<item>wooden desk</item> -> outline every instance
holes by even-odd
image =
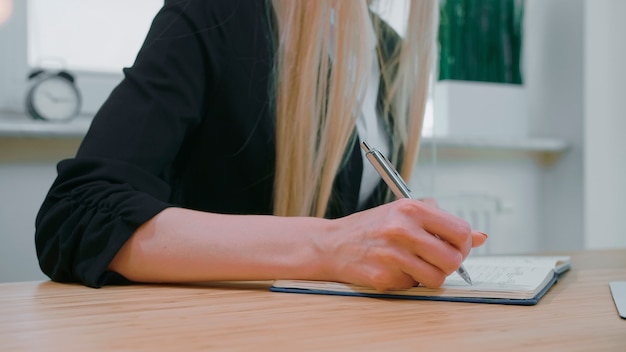
[[[168,286],[148,285],[95,289],[49,282],[10,283],[0,285],[0,350],[66,351],[127,350],[273,350],[374,350],[378,351],[417,350],[479,350],[510,351],[515,350],[626,351],[626,320],[619,319],[607,283],[612,280],[626,280],[626,250],[619,250],[573,253],[573,269],[534,307],[442,302],[415,301],[275,293],[268,292],[268,283],[218,283],[207,285]]]

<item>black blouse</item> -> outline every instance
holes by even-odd
[[[114,90],[98,112],[75,157],[59,163],[57,176],[37,216],[35,237],[38,257],[42,271],[55,281],[81,283],[93,287],[128,282],[121,275],[107,271],[107,267],[117,252],[139,226],[167,207],[176,206],[212,212],[238,214],[271,214],[275,159],[274,126],[271,110],[270,84],[273,56],[269,14],[265,0],[168,0],[157,15],[133,66],[124,70],[124,79]],[[339,217],[356,211],[363,165],[358,145],[354,142],[348,150],[350,160],[337,176],[327,217]],[[384,188],[380,187],[370,200],[369,207],[381,203]]]

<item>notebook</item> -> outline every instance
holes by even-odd
[[[349,296],[445,301],[522,305],[535,305],[557,281],[560,275],[569,270],[571,264],[570,257],[564,256],[478,256],[466,258],[464,265],[471,276],[474,285],[469,285],[456,273],[451,274],[445,281],[441,288],[434,289],[418,286],[409,289],[383,292],[370,288],[349,284],[323,281],[285,280],[275,280],[269,290],[276,292]]]

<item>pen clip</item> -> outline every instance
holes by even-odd
[[[390,171],[396,176],[396,180],[409,192],[411,191],[408,185],[402,177],[394,166],[386,157],[386,156],[378,151],[383,160],[387,166]]]

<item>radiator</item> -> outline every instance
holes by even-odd
[[[483,194],[461,194],[450,196],[440,196],[436,197],[439,207],[465,220],[476,230],[491,234],[496,230],[495,228],[497,217],[502,208],[500,198],[491,195]],[[482,246],[472,250],[471,255],[483,255],[492,254],[490,248],[490,241],[488,241]]]

